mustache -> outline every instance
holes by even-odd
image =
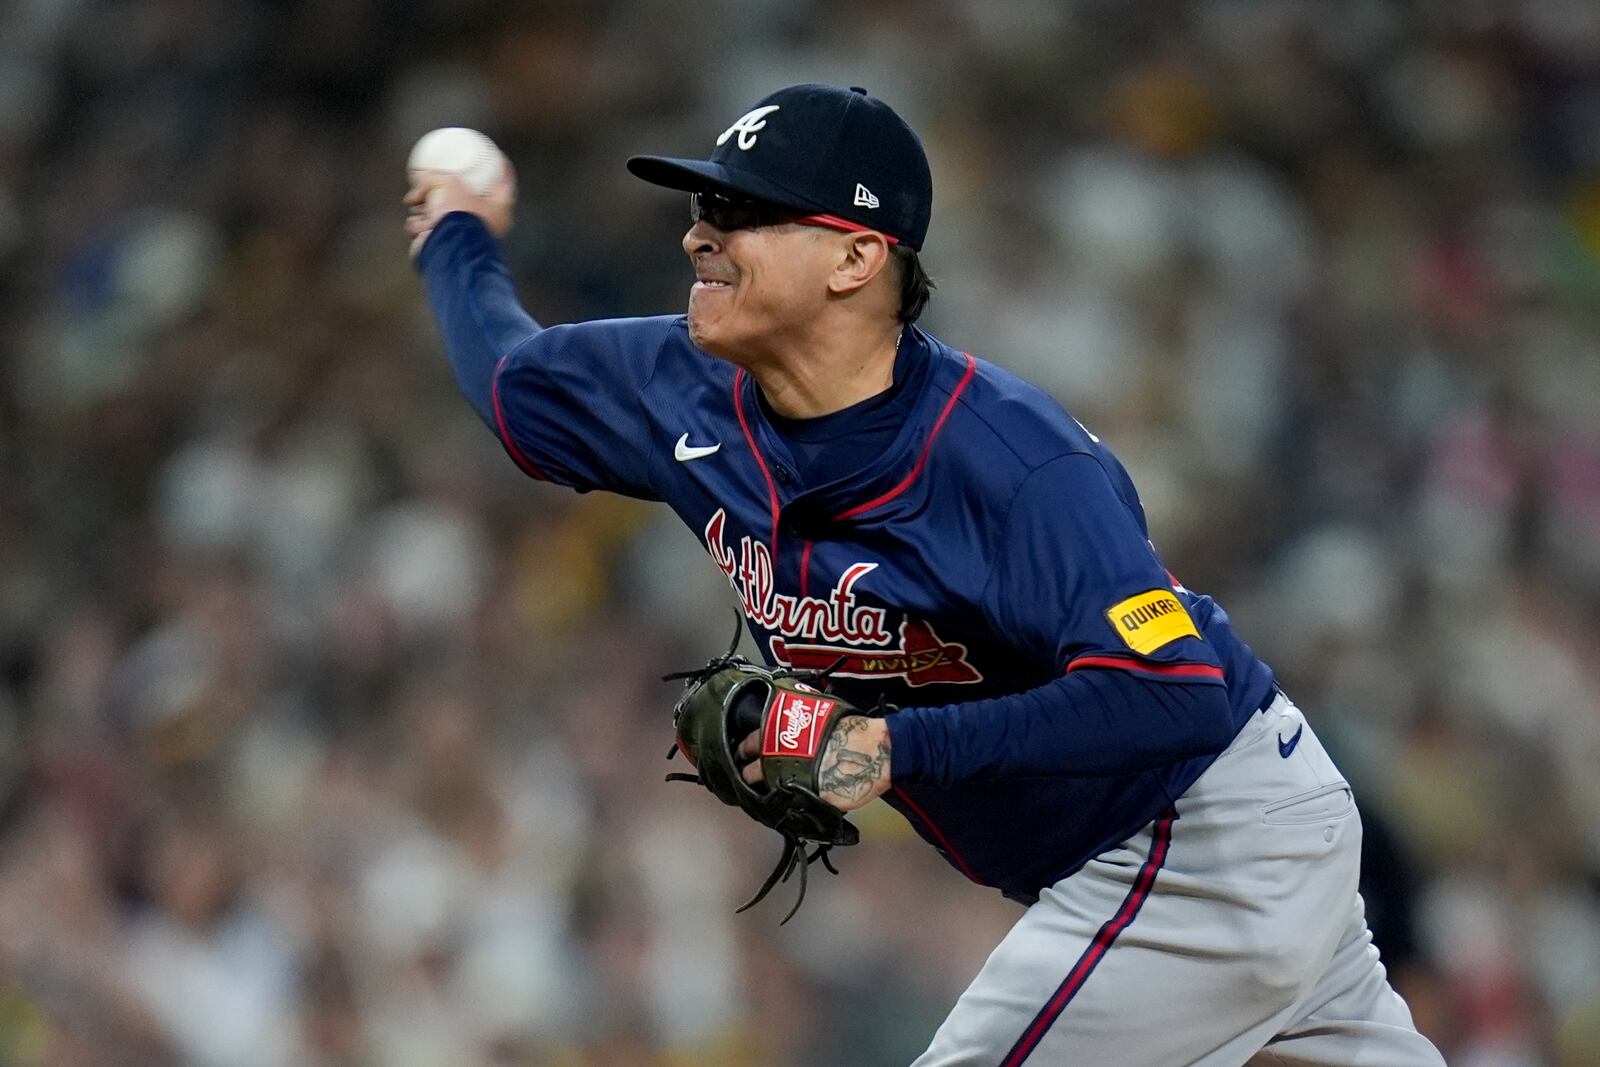
[[[714,263],[707,261],[695,261],[694,266],[696,279],[734,283],[738,277],[738,271],[728,266]]]

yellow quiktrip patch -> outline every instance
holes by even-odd
[[[1134,652],[1147,655],[1181,636],[1200,637],[1192,620],[1174,593],[1169,590],[1153,590],[1121,601],[1104,613],[1112,626]]]

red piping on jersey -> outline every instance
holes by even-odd
[[[804,542],[800,564],[800,595],[802,600],[808,599],[808,574],[813,542],[808,540]]]
[[[523,454],[509,433],[500,399],[499,382],[500,373],[511,353],[507,352],[497,363],[491,381],[491,394],[492,404],[501,443],[511,457],[526,474],[541,481],[550,480],[534,466]]]
[[[890,792],[909,808],[928,829],[963,874],[976,884],[983,884],[966,861],[953,846],[941,830],[907,794],[897,786],[891,786]]]
[[[736,372],[733,382],[733,399],[737,417],[746,439],[765,479],[769,492],[769,501],[772,519],[771,545],[774,558],[776,561],[779,518],[779,504],[774,481],[755,442],[744,413],[742,402],[742,384],[745,372],[741,366]]]
[[[1064,673],[1084,668],[1105,668],[1136,671],[1174,677],[1210,678],[1220,681],[1224,680],[1224,674],[1221,668],[1205,664],[1185,663],[1157,663],[1117,656],[1097,656],[1091,655],[1077,658],[1070,663]]]
[[[836,521],[851,518],[885,504],[907,489],[921,472],[934,442],[954,407],[957,400],[975,374],[975,360],[969,354],[963,353],[968,361],[966,372],[952,393],[933,427],[918,459],[910,473],[897,485],[886,493],[835,516]]]
[[[1179,817],[1170,807],[1153,828],[1151,849],[1122,905],[1114,916],[1101,927],[1055,992],[1029,1025],[1001,1062],[1000,1067],[1018,1067],[1034,1052],[1045,1035],[1087,979],[1121,932],[1131,925],[1149,895],[1158,872],[1164,864],[1170,846],[1173,822]]]
[[[803,224],[811,224],[851,232],[872,232],[880,234],[889,245],[897,245],[901,243],[899,239],[873,227],[829,214],[813,214],[800,217],[794,221]]]

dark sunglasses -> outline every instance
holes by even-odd
[[[724,233],[793,223],[818,226],[850,232],[868,231],[872,228],[829,214],[809,214],[803,211],[751,197],[710,189],[690,194],[691,222],[703,222]],[[899,244],[898,239],[885,234],[883,238],[891,244]]]
[[[724,232],[778,225],[797,221],[804,213],[772,203],[749,197],[734,195],[714,190],[704,190],[690,195],[691,222],[704,222],[720,231]]]

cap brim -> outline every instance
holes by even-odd
[[[733,183],[731,172],[723,165],[706,161],[656,156],[635,156],[628,159],[627,168],[634,175],[649,183],[686,192],[696,192],[710,187],[737,188]]]
[[[637,177],[652,184],[691,193],[711,189],[727,190],[805,211],[821,210],[818,205],[760,177],[710,161],[654,156],[634,156],[627,160],[627,169]]]

